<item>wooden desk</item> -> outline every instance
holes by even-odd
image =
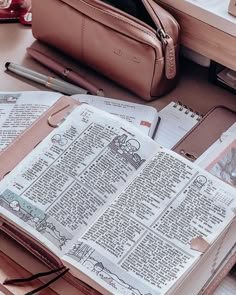
[[[187,61],[182,61],[182,71],[180,81],[177,88],[167,95],[155,101],[148,103],[159,110],[173,100],[179,100],[193,109],[197,110],[203,114],[215,105],[223,104],[236,109],[236,96],[207,82],[207,69],[201,67]],[[0,29],[0,52],[1,56],[0,63],[0,91],[15,91],[38,90],[49,90],[44,87],[19,77],[4,72],[4,66],[7,61],[13,62],[24,65],[37,70],[45,74],[49,74],[49,71],[34,61],[26,55],[26,47],[30,46],[34,41],[30,29],[18,24],[1,24]],[[22,277],[28,275],[28,273],[36,273],[47,269],[44,265],[20,246],[7,236],[0,232],[0,294],[1,290],[5,294],[23,295],[28,289],[8,287],[1,284],[6,277]],[[50,53],[55,55],[69,66],[79,69],[87,78],[96,81],[103,88],[108,96],[121,99],[126,99],[140,103],[144,103],[141,99],[115,84],[76,63],[67,57],[55,52],[36,42],[35,46],[42,47]],[[40,294],[60,294],[81,295],[81,293],[62,279],[52,285],[53,292],[48,290]],[[30,289],[34,286],[29,286]]]
[[[176,1],[170,0],[157,0],[160,4],[173,14],[179,23],[181,28],[181,44],[223,65],[236,71],[236,17],[230,16],[229,14],[229,18],[233,19],[230,24],[230,27],[226,30],[227,23],[223,18],[215,17],[206,11],[200,9],[197,2],[194,4],[190,4],[194,1],[180,0]],[[225,3],[225,13],[227,13],[227,0],[217,0]],[[197,9],[198,15],[194,14]],[[214,2],[211,6],[215,6]]]

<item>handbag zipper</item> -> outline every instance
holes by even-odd
[[[175,46],[173,40],[163,29],[159,29],[157,32],[157,34],[159,37],[163,45],[163,49],[165,57],[165,75],[167,79],[173,79],[176,75],[176,65],[175,50]]]
[[[157,36],[161,42],[162,43],[163,53],[165,57],[165,75],[167,79],[173,79],[176,75],[176,66],[175,49],[175,45],[172,38],[166,33],[165,27],[160,18],[153,8],[151,4],[150,5],[149,0],[142,0],[142,2],[156,26],[157,28]],[[152,14],[155,14],[159,21],[159,24],[157,24],[157,20],[152,17]]]
[[[134,17],[111,5],[104,2],[100,3],[95,3],[94,5],[98,4],[95,6],[91,5],[88,1],[84,0],[79,0],[82,2],[94,9],[94,8],[115,18],[124,21],[129,24],[136,27],[136,28],[141,30],[148,34],[150,36],[155,40],[157,40],[161,42],[160,38],[157,35],[155,29],[154,29],[144,22]],[[103,7],[105,7],[109,9],[110,10],[104,10]],[[114,14],[109,11],[112,11],[116,14]],[[130,19],[130,23],[129,21]]]
[[[127,23],[132,25],[148,34],[150,36],[155,40],[157,40],[162,44],[163,54],[165,58],[165,75],[167,79],[171,79],[175,77],[176,72],[175,49],[173,39],[166,33],[162,24],[158,17],[160,28],[155,20],[154,22],[157,28],[157,31],[144,22],[132,16],[113,6],[103,2],[95,3],[96,7],[92,5],[85,0],[79,0],[86,5],[99,10],[103,13],[106,13],[113,17],[117,19],[121,19]],[[147,7],[147,5],[144,0],[142,1],[148,12],[151,7]],[[103,10],[104,7],[108,8],[108,10]],[[116,14],[112,14],[111,12],[112,11]]]

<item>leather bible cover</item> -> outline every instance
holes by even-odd
[[[181,140],[173,147],[174,151],[192,161],[196,160],[199,156],[205,152],[215,141],[219,139],[224,132],[232,125],[236,122],[236,111],[230,109],[224,106],[216,106],[209,111]]]
[[[66,96],[62,96],[58,101],[45,112],[28,128],[20,135],[4,150],[0,152],[0,180],[13,169],[55,128],[76,105],[80,105],[80,102]],[[60,259],[41,244],[24,232],[14,224],[7,220],[5,220],[0,217],[0,229],[7,234],[44,263],[51,269],[55,269],[62,266]],[[85,295],[96,295],[101,294],[69,273],[67,273],[64,277],[70,284],[74,286]]]

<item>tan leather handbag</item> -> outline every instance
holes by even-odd
[[[178,52],[179,26],[174,17],[152,0],[95,0],[32,0],[32,7],[33,18],[32,29],[34,37],[57,48],[100,73],[135,93],[145,100],[152,100],[168,92],[176,85],[178,73]]]

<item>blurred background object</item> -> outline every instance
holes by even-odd
[[[228,12],[234,16],[236,16],[236,0],[230,0],[229,7],[228,8]]]
[[[31,5],[31,0],[0,0],[0,21],[3,22],[11,22],[18,21],[25,25],[31,25],[32,20]]]

